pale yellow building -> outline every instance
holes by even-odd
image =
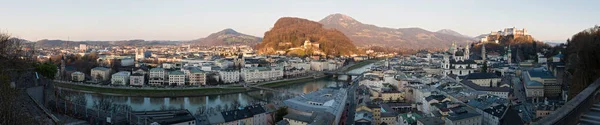
[[[470,73],[464,78],[480,86],[485,87],[499,87],[499,85],[498,85],[501,80],[501,78],[495,74],[491,73]]]
[[[382,92],[381,95],[381,99],[385,102],[396,102],[403,101],[404,99],[404,92],[398,91],[389,91],[385,92]]]

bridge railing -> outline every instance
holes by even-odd
[[[600,87],[600,78],[595,81],[595,82],[591,84],[572,99],[560,108],[554,111],[549,115],[543,118],[538,121],[533,123],[535,125],[574,125],[579,123],[579,120],[583,114],[589,111],[594,104],[600,101],[600,96],[598,91]]]

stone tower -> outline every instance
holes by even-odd
[[[484,63],[486,60],[486,56],[485,43],[482,43],[481,52],[481,56]]]
[[[470,53],[470,47],[471,46],[467,45],[465,47],[464,59],[467,60],[469,59]]]
[[[145,57],[144,53],[145,49],[141,48],[136,48],[136,52],[134,53],[136,53],[135,58],[137,61],[144,59]]]
[[[455,54],[457,50],[456,46],[456,42],[454,42],[453,41],[452,45],[451,49],[452,48],[451,52],[453,53],[450,53],[454,55]]]
[[[65,63],[66,57],[63,53],[61,60],[61,66],[60,70],[59,77],[61,80],[65,78],[66,77],[66,73],[65,69],[66,65]]]
[[[510,45],[509,44],[508,50],[508,54],[507,52],[508,58],[508,62],[510,65],[512,58],[512,53]]]

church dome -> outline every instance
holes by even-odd
[[[464,56],[464,52],[462,51],[457,51],[455,54],[455,56]]]

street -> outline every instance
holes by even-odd
[[[511,82],[513,82],[514,88],[513,87],[513,92],[517,98],[519,102],[520,101],[522,103],[526,102],[527,99],[523,83],[522,84],[521,80],[512,80],[511,78]]]
[[[359,83],[358,83],[362,77],[362,76],[355,78],[358,79],[347,88],[348,93],[347,102],[349,107],[347,108],[348,110],[347,115],[346,124],[351,125],[353,124],[354,120],[356,105],[355,95],[356,89],[357,88]]]

